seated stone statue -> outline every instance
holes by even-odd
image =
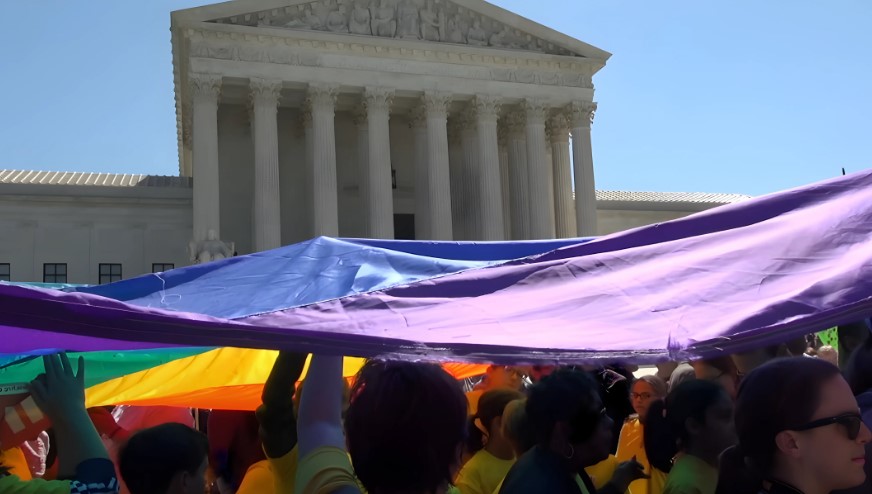
[[[372,34],[377,36],[386,37],[394,37],[397,29],[397,22],[395,16],[395,10],[385,0],[381,0],[380,6],[372,8]]]
[[[357,0],[355,3],[350,15],[349,27],[352,34],[367,35],[372,35],[371,24],[371,15],[369,9],[363,0]]]
[[[218,239],[217,234],[214,230],[210,229],[205,240],[199,242],[192,240],[189,245],[190,261],[197,263],[205,263],[230,257],[234,255],[232,244],[228,244]]]

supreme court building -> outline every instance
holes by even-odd
[[[13,234],[0,237],[0,280],[98,283],[207,260],[270,249],[319,236],[461,240],[515,240],[598,235],[670,219],[744,198],[736,195],[671,194],[595,191],[591,128],[595,110],[593,76],[605,66],[609,53],[480,0],[238,0],[171,13],[171,27],[179,157],[179,177],[15,171],[0,171],[0,227]]]

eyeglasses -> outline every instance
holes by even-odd
[[[647,392],[639,393],[631,392],[630,395],[631,400],[641,399],[643,400],[647,400],[651,399],[653,395],[652,394]]]
[[[810,422],[800,427],[792,429],[796,431],[805,431],[834,424],[838,424],[844,426],[848,437],[851,441],[857,439],[862,425],[862,418],[860,414],[856,413],[846,413],[840,415],[821,419]]]

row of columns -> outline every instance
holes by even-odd
[[[426,91],[410,119],[415,141],[416,238],[446,241],[455,238],[490,240],[551,238],[596,234],[596,209],[589,127],[596,104],[576,103],[551,117],[552,109],[536,99],[523,101],[521,110],[500,118],[501,100],[487,95],[476,96],[450,129],[448,124],[450,93]],[[367,87],[354,117],[358,132],[359,185],[367,235],[372,238],[393,238],[393,196],[392,191],[389,122],[394,91],[385,88]],[[338,236],[338,212],[335,122],[337,86],[312,84],[309,88],[302,113],[306,145],[306,175],[314,235]],[[254,207],[254,248],[258,251],[281,246],[277,111],[282,83],[276,80],[252,79],[250,83],[255,186]],[[191,76],[193,116],[194,220],[195,242],[220,237],[218,182],[217,110],[221,81],[220,76],[197,74]],[[573,208],[569,138],[571,131],[576,196]],[[459,142],[449,147],[449,131]]]

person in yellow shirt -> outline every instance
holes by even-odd
[[[652,468],[645,452],[644,441],[644,425],[646,421],[650,404],[655,401],[664,399],[667,394],[667,384],[660,378],[655,375],[647,375],[639,378],[632,384],[630,396],[631,403],[636,414],[627,419],[621,430],[617,451],[615,455],[619,462],[629,461],[634,459],[644,466],[646,475],[654,476],[654,480],[646,478],[635,480],[628,488],[629,494],[660,494],[660,490],[656,487],[658,475],[652,472]]]
[[[455,482],[456,486],[461,494],[491,494],[508,472],[515,460],[515,455],[512,445],[502,432],[502,415],[509,402],[524,398],[519,391],[508,389],[496,389],[485,392],[480,399],[477,413],[470,418],[469,435],[467,450],[474,454],[462,468]]]
[[[298,434],[295,407],[296,384],[303,372],[307,355],[299,353],[281,351],[278,356],[263,389],[261,406],[256,411],[259,424],[259,433],[268,464],[266,469],[256,463],[246,473],[239,490],[240,494],[271,493],[294,494],[294,484],[298,466],[297,447]],[[258,486],[269,484],[269,477],[273,480],[272,489],[262,489]]]
[[[481,383],[472,391],[465,393],[469,404],[468,409],[469,416],[475,415],[478,410],[478,404],[481,397],[486,391],[497,389],[506,389],[518,391],[522,391],[525,374],[525,369],[520,367],[492,365],[487,368],[486,373]]]

